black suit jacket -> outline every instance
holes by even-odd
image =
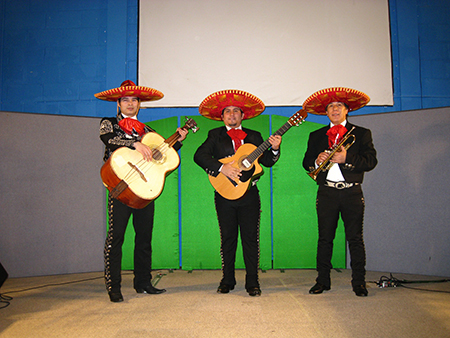
[[[204,143],[199,147],[194,155],[194,161],[210,175],[215,177],[219,174],[219,170],[222,164],[219,160],[226,157],[233,156],[235,152],[234,151],[233,145],[231,137],[227,133],[227,128],[224,126],[213,129],[208,132],[208,136]],[[277,161],[280,155],[280,150],[276,156],[269,147],[258,159],[259,163],[267,167],[273,166]],[[256,146],[258,146],[264,142],[260,133],[251,129],[243,128],[241,129],[248,134],[247,135],[243,143],[250,143]]]
[[[339,165],[346,182],[351,183],[363,183],[364,172],[374,169],[377,164],[376,151],[373,144],[371,130],[351,124],[347,121],[346,127],[348,131],[354,126],[355,128],[352,133],[355,137],[355,143],[348,149],[345,163]],[[329,125],[311,133],[309,137],[307,150],[303,160],[303,167],[309,172],[315,169],[315,160],[319,154],[328,148],[328,137],[326,133],[330,129]],[[325,183],[328,171],[319,173],[316,181],[319,185]]]

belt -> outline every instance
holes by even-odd
[[[342,182],[344,181],[338,182],[326,181],[325,184],[325,186],[335,188],[341,190],[341,189],[350,188],[354,186],[361,184],[359,183],[352,183]]]

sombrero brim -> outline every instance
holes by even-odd
[[[128,96],[140,98],[141,101],[155,101],[160,99],[164,97],[163,93],[155,89],[149,87],[141,86],[123,86],[116,88],[107,90],[93,95],[99,99],[109,101],[116,101],[120,98]]]
[[[238,90],[222,90],[212,94],[203,100],[199,107],[199,111],[201,115],[207,118],[220,121],[222,118],[221,114],[223,109],[229,106],[235,106],[241,108],[244,113],[244,119],[250,119],[259,115],[265,110],[265,105],[260,99],[253,95],[244,91]]]
[[[349,107],[349,111],[354,111],[363,107],[370,101],[370,97],[363,92],[348,88],[342,87],[333,87],[318,91],[313,94],[304,101],[302,108],[309,113],[320,115],[326,115],[326,109],[327,105],[333,102],[341,102],[345,103]]]

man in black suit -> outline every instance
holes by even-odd
[[[354,135],[354,142],[347,150],[345,145],[353,141],[353,137],[349,137],[330,158],[331,167],[318,173],[316,179],[318,186],[316,205],[318,221],[319,234],[317,256],[317,266],[318,276],[315,284],[308,292],[312,294],[319,294],[326,290],[330,290],[331,282],[330,275],[333,244],[339,216],[343,219],[346,237],[349,247],[351,261],[353,290],[357,296],[368,296],[365,281],[365,268],[366,258],[363,237],[363,222],[365,202],[361,186],[365,172],[372,170],[377,165],[376,151],[373,145],[371,131],[362,127],[354,125],[347,121],[348,112],[358,109],[366,105],[370,99],[366,94],[349,88],[328,88],[315,93],[306,100],[302,107],[309,113],[327,115],[330,121],[329,125],[311,133],[309,138],[308,145],[303,161],[304,168],[309,171],[313,171],[327,161],[330,155],[346,134],[354,127],[350,135]]]
[[[121,274],[122,248],[125,233],[129,220],[132,214],[135,233],[134,264],[134,278],[133,285],[137,293],[158,294],[165,292],[165,289],[157,289],[151,284],[152,274],[152,235],[154,219],[154,205],[153,201],[143,208],[135,209],[108,194],[108,233],[105,243],[104,252],[105,274],[105,283],[111,302],[123,302],[123,297],[121,290]],[[105,145],[104,159],[105,163],[116,149],[126,147],[138,151],[146,161],[151,161],[153,155],[150,147],[141,142],[143,136],[149,132],[155,132],[150,127],[138,121],[137,116],[140,109],[141,101],[152,101],[161,99],[164,95],[157,90],[149,87],[137,86],[130,80],[125,80],[120,87],[108,90],[95,94],[98,99],[117,103],[117,117],[104,117],[100,123],[100,138]],[[179,150],[187,134],[186,130],[178,127],[177,132],[181,135],[173,148]]]
[[[223,164],[218,160],[234,155],[241,144],[250,143],[258,147],[264,140],[259,132],[241,127],[242,120],[252,118],[262,113],[265,107],[261,100],[247,92],[235,90],[225,90],[211,94],[201,103],[199,110],[201,115],[214,120],[223,120],[224,126],[210,130],[207,139],[197,150],[194,156],[194,161],[210,175],[216,178],[220,173],[235,181],[242,177],[242,171],[232,162]],[[222,196],[219,192],[215,190],[215,205],[218,217],[221,240],[221,252],[223,276],[217,291],[219,293],[227,293],[236,286],[235,272],[235,262],[238,234],[240,229],[246,273],[245,287],[250,296],[261,296],[261,291],[258,278],[259,256],[259,228],[261,207],[259,194],[256,184],[256,179],[249,183],[249,189],[242,197],[235,199],[228,199]],[[268,140],[271,146],[257,160],[266,167],[272,167],[280,157],[281,135],[271,135]]]

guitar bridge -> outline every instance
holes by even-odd
[[[147,180],[143,172],[135,165],[130,162],[127,162],[130,167],[136,171],[137,171],[140,176],[143,181],[144,179],[144,182],[147,182]]]

